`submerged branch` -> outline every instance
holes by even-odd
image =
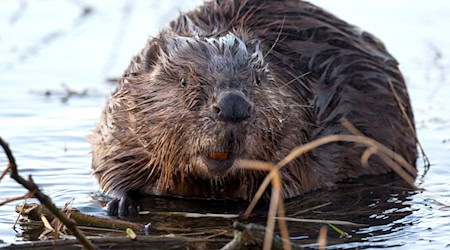
[[[200,237],[196,238],[183,236],[174,235],[169,235],[156,236],[152,235],[139,235],[136,240],[132,240],[126,236],[118,237],[90,237],[91,242],[104,249],[161,249],[170,246],[179,246],[188,243],[200,243],[223,242],[223,240],[207,239]],[[25,243],[16,243],[8,245],[8,249],[30,249],[34,248],[47,249],[79,249],[79,241],[70,239],[62,239],[58,240],[50,240]]]
[[[117,230],[124,230],[128,228],[138,231],[142,230],[143,226],[137,223],[129,222],[128,221],[106,218],[105,219],[81,213],[74,209],[72,209],[65,211],[58,210],[62,212],[62,213],[67,212],[70,214],[70,218],[76,222],[77,226],[82,226],[104,228],[112,229]],[[32,220],[39,221],[41,220],[41,216],[45,216],[51,221],[55,219],[55,215],[46,207],[35,203],[29,203],[27,204],[21,204],[16,206],[16,212],[22,214],[20,215],[25,216]]]
[[[265,236],[268,229],[266,227],[252,223],[248,224],[244,224],[236,221],[233,225],[234,229],[234,236],[233,240],[232,240],[220,250],[226,250],[249,249],[254,249],[250,246],[255,246],[260,248],[266,245],[265,240]],[[278,250],[286,249],[287,248],[296,250],[299,249],[304,249],[302,246],[290,243],[290,242],[283,239],[279,236],[273,233],[273,236],[270,240],[271,249]]]

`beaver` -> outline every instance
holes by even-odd
[[[367,136],[375,139],[402,156],[411,164],[415,164],[417,152],[414,128],[410,129],[398,103],[403,106],[408,119],[413,122],[413,114],[405,83],[396,61],[378,38],[307,2],[298,0],[213,0],[187,13],[182,13],[155,37],[149,39],[140,53],[134,57],[119,81],[116,89],[106,103],[99,122],[90,138],[93,151],[92,167],[102,191],[114,197],[107,208],[110,214],[124,216],[135,214],[140,195],[156,195],[211,199],[250,200],[267,173],[239,168],[237,162],[241,159],[253,159],[271,162],[278,162],[295,147],[328,135],[349,133],[340,123],[341,118],[347,119]],[[284,198],[291,198],[319,188],[326,188],[347,178],[388,173],[391,169],[374,155],[370,160],[370,167],[361,166],[360,156],[365,148],[342,142],[322,146],[291,162],[281,170]],[[399,100],[393,95],[389,82],[393,84]]]

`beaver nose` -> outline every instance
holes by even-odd
[[[244,95],[239,91],[231,90],[221,93],[218,98],[217,103],[212,106],[212,110],[217,116],[220,120],[228,122],[235,122],[235,123],[243,121],[250,117],[251,110],[252,106],[246,99]]]

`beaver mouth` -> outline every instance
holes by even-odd
[[[231,168],[234,164],[235,158],[233,153],[228,151],[224,151],[226,152],[212,152],[208,154],[203,157],[203,161],[206,166],[208,170],[212,175],[221,176],[225,175]]]

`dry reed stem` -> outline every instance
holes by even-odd
[[[282,182],[279,170],[293,160],[298,157],[320,146],[328,143],[341,141],[359,143],[365,145],[368,149],[362,154],[361,162],[368,165],[368,161],[371,155],[376,154],[396,173],[408,183],[413,189],[418,189],[414,182],[417,175],[417,170],[402,157],[382,144],[364,135],[349,122],[343,118],[341,122],[344,127],[350,131],[353,135],[331,135],[320,138],[295,148],[284,158],[274,166],[270,163],[253,160],[240,160],[238,165],[242,168],[256,170],[264,170],[269,172],[261,184],[244,214],[244,217],[248,217],[264,193],[270,183],[272,183],[271,201],[270,201],[263,249],[270,249],[272,243],[273,233],[275,225],[275,215],[279,209],[280,200],[282,200]],[[282,232],[283,241],[289,244],[284,243],[284,249],[290,249],[290,244],[286,222],[284,216],[279,216],[280,220],[279,225]]]
[[[409,128],[412,132],[414,136],[415,140],[419,147],[421,151],[424,160],[424,164],[425,170],[423,175],[425,175],[429,168],[430,164],[429,158],[428,158],[422,145],[418,139],[417,134],[414,128],[412,121],[407,116],[405,108],[401,102],[400,98],[398,95],[397,91],[396,91],[391,79],[388,81],[391,91],[393,94],[400,109],[404,119],[405,119],[407,123]]]
[[[272,246],[272,241],[275,225],[275,219],[279,202],[281,194],[281,179],[278,171],[275,171],[274,177],[272,180],[272,190],[271,197],[268,214],[267,219],[265,236],[264,239],[263,250],[270,250]]]
[[[306,153],[322,145],[334,142],[340,142],[338,141],[361,143],[370,147],[376,146],[378,150],[377,155],[381,155],[383,154],[399,163],[405,170],[396,168],[398,166],[392,166],[387,163],[396,173],[401,173],[401,177],[414,189],[419,189],[414,183],[414,179],[410,176],[417,176],[417,170],[400,156],[383,145],[363,135],[330,135],[315,140],[298,147],[294,149],[272,169],[268,170],[267,165],[271,165],[265,162],[254,160],[239,160],[239,167],[254,170],[261,170],[270,171],[261,184],[244,214],[244,217],[248,217],[253,210],[259,200],[274,177],[276,172],[291,161],[305,153]]]
[[[280,219],[278,219],[277,218],[281,236],[283,241],[283,249],[290,250],[291,250],[291,246],[289,238],[289,234],[287,224],[285,218],[284,200],[282,197],[280,200],[279,198],[278,209],[278,217],[282,218]],[[281,179],[280,178],[280,182],[281,184]],[[281,189],[281,185],[280,186],[280,191]]]
[[[243,218],[248,218],[250,214],[253,210],[257,203],[260,197],[264,194],[265,190],[265,188],[261,188],[263,185],[263,187],[267,187],[270,183],[272,180],[272,178],[268,178],[266,177],[260,185],[260,187],[255,194],[254,197],[247,208],[244,214],[243,213]],[[273,165],[266,162],[259,161],[253,160],[252,161],[248,160],[240,160],[239,163],[239,167],[240,167],[248,169],[261,170],[270,171],[269,174],[272,174],[271,170]],[[259,197],[256,200],[255,197]]]
[[[320,231],[318,241],[319,250],[324,250],[326,249],[327,241],[327,226],[322,226],[320,229]]]
[[[379,150],[375,147],[368,147],[363,153],[361,157],[361,163],[363,167],[369,167],[369,163],[368,162],[371,156],[377,153],[378,151]]]
[[[414,184],[415,180],[411,176],[417,177],[417,169],[410,164],[401,156],[393,151],[382,144],[370,138],[365,136],[355,127],[346,119],[341,120],[342,125],[352,133],[359,136],[363,137],[366,141],[365,143],[363,142],[368,148],[372,147],[376,147],[378,152],[379,150],[383,154],[376,154],[384,160],[388,166],[389,166],[415,189],[419,189]],[[406,171],[405,171],[397,164],[391,164],[386,161],[387,160],[392,163],[396,163],[390,159],[392,159],[399,163]]]

